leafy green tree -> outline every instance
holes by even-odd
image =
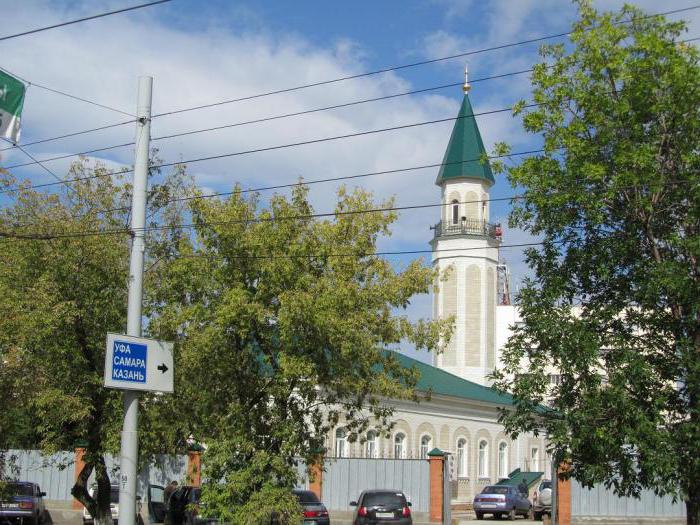
[[[155,290],[149,309],[151,334],[177,342],[176,394],[163,402],[187,407],[194,424],[193,438],[208,445],[203,457],[204,495],[209,510],[231,524],[268,523],[274,513],[281,523],[298,523],[298,509],[291,492],[297,478],[296,461],[312,464],[327,445],[326,436],[337,423],[344,425],[353,439],[369,428],[388,429],[391,412],[382,399],[415,398],[416,370],[402,368],[386,347],[408,340],[420,348],[434,349],[448,323],[412,322],[399,313],[416,293],[427,293],[435,274],[418,260],[400,269],[375,254],[378,237],[388,234],[395,212],[362,213],[391,203],[375,204],[368,192],[340,190],[334,218],[320,220],[314,217],[305,186],[296,186],[289,198],[276,195],[263,207],[255,195],[245,199],[239,190],[226,200],[192,200],[193,236],[181,239],[177,251],[154,268]]]
[[[685,500],[688,524],[700,524],[700,308],[700,189],[698,145],[700,141],[700,73],[697,48],[679,42],[686,26],[627,6],[617,13],[598,13],[585,1],[579,1],[580,18],[573,27],[572,46],[558,45],[543,47],[544,62],[536,66],[532,78],[534,101],[541,105],[523,115],[525,130],[543,137],[545,152],[508,169],[511,183],[526,190],[524,198],[515,202],[510,222],[542,239],[543,245],[526,253],[535,278],[527,283],[519,298],[524,325],[515,331],[503,354],[504,367],[495,375],[500,387],[515,393],[517,410],[501,415],[509,431],[544,430],[557,460],[570,462],[569,474],[588,486],[602,481],[621,495],[637,495],[646,488]],[[562,374],[562,384],[549,387],[546,376],[553,368]],[[532,410],[551,398],[551,413]]]
[[[71,492],[83,504],[99,524],[111,525],[110,496],[110,476],[104,458],[105,453],[118,451],[123,410],[120,392],[103,388],[105,338],[108,331],[123,332],[126,324],[126,294],[128,274],[129,238],[124,232],[129,223],[130,184],[124,182],[123,175],[82,159],[74,164],[67,175],[69,179],[81,178],[59,192],[42,192],[16,180],[7,172],[0,173],[0,185],[15,202],[0,211],[0,267],[0,391],[3,395],[3,409],[0,447],[21,446],[23,429],[12,425],[13,414],[23,415],[34,427],[29,429],[43,451],[71,450],[79,444],[85,447],[85,466]],[[176,223],[181,216],[171,204],[160,206],[171,196],[178,196],[190,186],[182,169],[178,169],[160,184],[154,184],[149,196],[154,213],[150,225]],[[142,458],[151,450],[165,451],[178,445],[167,440],[173,433],[159,432],[160,424],[148,426],[141,438]],[[163,231],[150,233],[149,245],[155,257],[177,239],[176,234]],[[95,497],[89,496],[87,482],[94,471],[98,489]],[[153,396],[144,396],[144,403],[147,408]]]

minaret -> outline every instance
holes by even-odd
[[[469,98],[468,74],[465,67],[464,96],[436,182],[441,189],[442,197],[441,220],[434,228],[434,237],[431,242],[433,266],[440,270],[441,277],[434,295],[433,316],[443,318],[453,315],[455,319],[454,331],[450,342],[435,359],[436,366],[466,379],[485,385],[490,384],[486,376],[494,369],[496,362],[496,306],[498,247],[500,240],[500,227],[489,223],[489,190],[495,181],[489,163],[481,163],[479,159],[486,153]]]

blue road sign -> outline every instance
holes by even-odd
[[[126,341],[118,340],[114,340],[113,345],[112,368],[112,379],[118,381],[141,383],[145,383],[147,374],[147,345]]]
[[[104,375],[104,386],[111,388],[169,393],[174,392],[174,377],[173,344],[156,340],[119,334],[107,333]]]

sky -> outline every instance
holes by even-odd
[[[35,83],[134,113],[138,76],[153,76],[153,114],[287,88],[568,31],[576,15],[575,6],[565,0],[412,0],[333,2],[324,1],[274,2],[270,1],[177,0],[164,4],[0,42],[0,67]],[[205,191],[227,191],[237,183],[246,188],[347,175],[440,163],[453,125],[449,122],[188,164],[188,170]],[[471,80],[526,69],[538,61],[538,44],[529,44],[385,73],[153,119],[151,135],[155,137],[460,82],[467,62]],[[153,142],[166,163],[457,116],[463,92],[458,86],[327,111]],[[128,120],[126,116],[29,85],[22,122],[22,143]],[[136,1],[82,1],[0,0],[3,17],[1,36],[141,3]],[[437,168],[366,177],[346,184],[372,190],[378,200],[393,196],[398,206],[439,203],[440,191],[434,184]],[[440,213],[436,207],[402,212],[389,237],[380,241],[380,250],[426,250]],[[42,159],[133,141],[134,129],[132,124],[25,148],[32,156]],[[476,113],[507,107],[530,94],[527,74],[474,83],[469,96]],[[537,139],[526,134],[509,112],[476,117],[487,149],[504,140],[516,151],[537,147]],[[491,221],[504,224],[504,245],[531,241],[527,232],[507,228],[508,202],[495,203],[491,210]],[[338,183],[312,184],[310,196],[317,213],[333,210]],[[528,272],[520,249],[504,248],[500,256],[510,265],[514,289]],[[133,161],[133,146],[90,155],[110,166],[130,166]],[[642,1],[636,4],[652,13],[694,6],[698,0]],[[417,295],[406,313],[410,318],[430,317],[430,298]],[[11,169],[36,184],[55,180],[38,166]],[[669,17],[689,20],[688,38],[700,36],[700,9]],[[30,161],[20,150],[0,150],[0,167]],[[508,197],[516,192],[501,175],[491,191],[491,198]],[[45,163],[54,173],[65,174],[71,159]],[[593,3],[600,9],[619,9],[622,1],[600,0]],[[408,262],[406,257],[396,259],[397,267]]]

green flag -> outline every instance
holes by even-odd
[[[26,87],[23,82],[0,70],[0,138],[4,138],[14,143],[19,142],[20,132],[20,124],[21,114],[25,97]]]

